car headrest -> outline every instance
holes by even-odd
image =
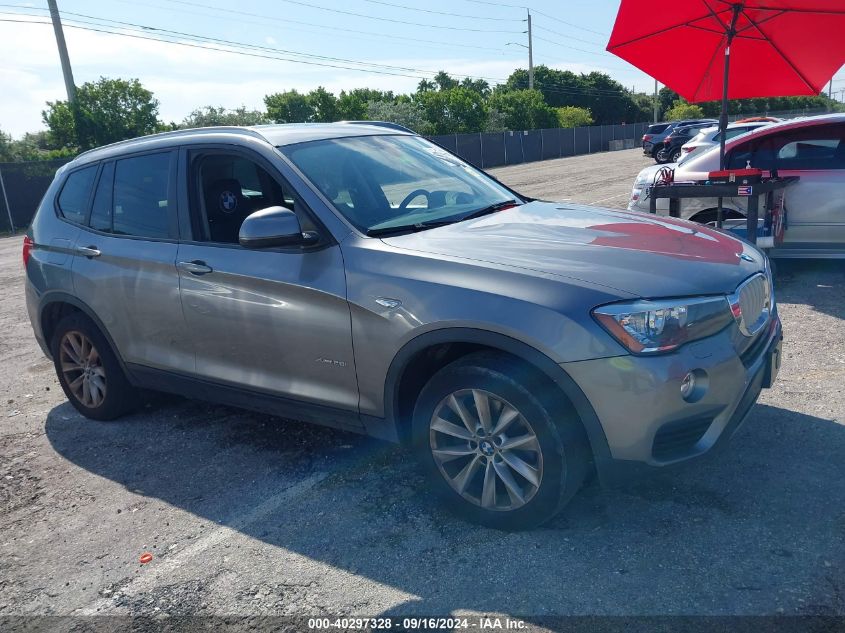
[[[205,195],[206,211],[211,222],[215,219],[238,215],[240,209],[244,200],[242,192],[242,188],[238,180],[233,178],[215,180],[206,190]]]

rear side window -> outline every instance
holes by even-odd
[[[80,224],[84,223],[97,166],[95,165],[74,172],[69,175],[62,189],[58,199],[58,206],[63,217],[70,221]]]
[[[658,125],[653,125],[648,128],[647,133],[650,134],[656,134],[664,132],[669,126],[669,124],[656,124]]]
[[[114,234],[156,238],[169,238],[170,214],[172,205],[169,199],[170,183],[170,151],[118,160],[115,165],[112,210],[112,229]]]

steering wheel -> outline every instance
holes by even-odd
[[[416,189],[409,193],[403,200],[400,204],[399,207],[400,210],[405,210],[412,201],[419,196],[425,196],[428,206],[430,203],[430,192],[426,190],[422,189]]]

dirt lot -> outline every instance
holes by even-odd
[[[845,614],[845,267],[840,263],[795,263],[780,269],[777,291],[786,337],[782,372],[775,388],[766,392],[726,452],[715,460],[615,491],[590,485],[554,523],[529,533],[501,534],[462,523],[434,505],[409,457],[400,448],[341,432],[179,399],[158,402],[116,423],[84,421],[64,399],[49,363],[36,347],[24,309],[19,237],[0,239],[0,387],[3,425],[0,431],[0,614],[327,614],[340,615],[498,613],[534,617],[551,614]],[[624,207],[633,176],[646,162],[636,150],[499,169],[496,176],[532,195]],[[153,562],[139,566],[141,552],[153,553]]]

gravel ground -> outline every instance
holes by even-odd
[[[65,400],[50,365],[37,348],[24,309],[19,237],[0,239],[0,360],[0,405],[0,616],[90,614],[301,615],[499,613],[534,618],[550,614],[794,614],[845,615],[845,295],[842,263],[795,263],[780,267],[777,290],[786,337],[782,370],[775,388],[766,392],[728,449],[716,459],[614,491],[591,485],[550,525],[527,533],[510,534],[477,528],[455,519],[434,504],[407,453],[396,447],[342,432],[174,398],[161,398],[138,413],[109,424],[83,420]],[[636,150],[499,169],[495,175],[518,189],[541,197],[624,206],[633,177],[646,162]],[[153,562],[139,565],[142,552],[152,552]]]

